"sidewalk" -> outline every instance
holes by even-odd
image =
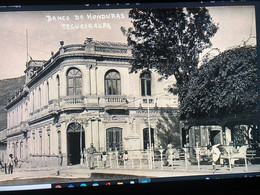
[[[92,174],[115,175],[131,176],[144,177],[170,177],[202,175],[226,174],[235,173],[246,173],[244,166],[236,167],[229,171],[228,167],[222,167],[218,166],[216,171],[212,170],[212,165],[202,165],[200,170],[198,170],[198,167],[194,165],[188,167],[188,170],[185,170],[185,168],[179,166],[173,167],[163,167],[163,170],[159,169],[152,170],[150,169],[130,169],[118,168],[120,169],[112,168],[97,168],[93,170],[89,170],[86,166],[77,165],[75,166],[57,167],[26,169],[14,169],[14,174],[5,174],[4,172],[0,172],[0,181],[17,180],[47,178],[58,178],[71,179],[82,178],[91,179]],[[248,172],[260,172],[260,165],[248,165]]]

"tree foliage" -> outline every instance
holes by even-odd
[[[188,82],[190,73],[197,69],[199,58],[199,54],[206,48],[211,46],[210,38],[216,33],[218,28],[212,20],[206,8],[175,8],[167,9],[164,8],[160,9],[132,9],[129,13],[129,17],[132,19],[133,27],[126,30],[126,29],[122,27],[122,31],[127,37],[128,43],[132,48],[132,52],[134,59],[132,64],[133,70],[148,68],[155,68],[160,73],[166,77],[174,75],[177,81],[178,88],[180,92],[184,84]]]
[[[204,117],[219,118],[231,117],[240,113],[249,113],[256,112],[258,108],[258,93],[257,60],[257,56],[256,47],[252,46],[245,46],[228,50],[220,54],[201,67],[197,72],[193,74],[188,84],[188,92],[181,106],[182,118],[190,119],[191,118],[195,118],[199,119]]]
[[[161,117],[158,121],[156,126],[157,132],[158,141],[160,142],[157,144],[163,148],[167,148],[167,144],[171,144],[176,147],[181,147],[180,134],[179,120],[174,115],[170,114],[168,114],[162,110],[161,113]]]
[[[132,65],[132,71],[135,71],[139,69],[148,69],[152,68],[157,70],[164,78],[174,75],[176,79],[176,83],[171,92],[175,94],[178,94],[180,105],[182,105],[187,93],[187,86],[191,76],[198,68],[199,56],[204,49],[211,47],[211,43],[210,39],[214,36],[218,29],[218,26],[213,21],[207,9],[203,7],[199,7],[195,8],[179,8],[143,9],[133,9],[128,13],[132,21],[133,27],[128,29],[122,27],[121,29],[125,36],[127,36],[128,45],[131,46],[133,58]]]

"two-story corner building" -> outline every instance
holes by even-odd
[[[157,126],[158,120],[163,121],[161,116],[162,111],[173,118],[178,110],[178,97],[168,93],[167,88],[176,81],[173,77],[163,81],[155,70],[146,70],[130,73],[132,56],[130,48],[126,44],[107,42],[100,42],[87,38],[84,44],[66,45],[61,41],[60,50],[47,61],[30,60],[26,65],[26,83],[22,90],[17,93],[15,97],[11,98],[7,106],[7,154],[11,153],[20,160],[27,162],[35,166],[57,165],[60,157],[63,156],[63,165],[80,164],[81,154],[92,142],[98,151],[125,150],[131,151],[148,149],[149,141],[149,125],[150,129],[151,141],[155,148],[160,146],[160,142],[157,136]]]

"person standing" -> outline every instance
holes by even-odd
[[[63,162],[63,156],[61,152],[62,151],[59,151],[58,160],[59,160],[58,165],[61,166],[62,166]]]
[[[90,169],[94,169],[94,154],[96,151],[95,146],[94,148],[93,143],[91,143],[89,149],[88,147],[87,151],[88,165]]]
[[[213,145],[211,151],[212,157],[212,161],[213,169],[216,170],[216,163],[220,157],[221,152],[220,151],[218,147],[219,146],[221,145],[219,144],[215,144],[217,145]]]
[[[13,167],[14,163],[13,156],[12,154],[9,154],[8,163],[7,162],[8,166],[8,174],[12,174],[13,172]]]
[[[16,169],[18,166],[18,161],[17,157],[14,158],[14,163]]]
[[[107,153],[104,151],[103,150],[101,157],[104,169],[105,167],[106,169],[107,157]]]

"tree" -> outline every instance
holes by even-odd
[[[257,63],[257,51],[255,46],[243,46],[230,49],[220,54],[201,66],[198,72],[194,73],[188,84],[188,92],[181,106],[181,118],[196,123],[196,121],[200,121],[200,123],[209,123],[219,125],[231,129],[233,139],[235,144],[245,144],[245,140],[247,140],[251,143],[255,143],[259,142],[260,133],[259,130],[259,111],[258,86]],[[247,130],[243,128],[246,124]]]
[[[257,60],[257,52],[255,46],[245,46],[231,49],[224,52],[215,57],[207,63],[201,66],[198,72],[194,73],[188,84],[188,92],[181,106],[182,118],[189,119],[194,119],[213,118],[221,119],[229,117],[231,118],[242,113],[250,114],[258,111],[258,91]]]
[[[172,114],[167,113],[167,109],[162,109],[162,111],[160,113],[161,117],[158,121],[156,126],[157,132],[158,141],[160,142],[157,144],[163,148],[167,148],[168,144],[171,144],[176,147],[180,147],[181,146],[180,133],[180,127],[179,120]]]
[[[132,47],[133,60],[132,65],[132,71],[139,69],[146,69],[154,68],[166,78],[169,76],[174,75],[177,81],[176,86],[176,90],[171,91],[178,93],[180,102],[181,104],[186,93],[186,86],[190,78],[191,73],[197,70],[199,61],[199,56],[203,50],[211,46],[210,38],[214,36],[217,31],[218,27],[212,20],[206,8],[201,7],[199,8],[195,8],[147,9],[132,9],[129,13],[129,17],[132,19],[133,27],[128,29],[121,28],[122,31],[127,37],[128,44]]]

